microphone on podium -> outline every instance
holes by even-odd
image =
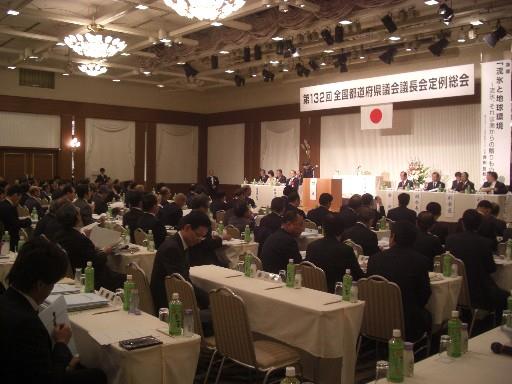
[[[512,356],[512,347],[504,345],[498,342],[493,342],[491,345],[491,349],[494,353],[498,354],[502,354],[510,356]]]

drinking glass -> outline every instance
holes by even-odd
[[[458,275],[458,265],[456,264],[452,264],[451,269],[451,275],[452,279],[453,277],[457,277]]]
[[[336,282],[335,287],[334,293],[339,296],[342,296],[343,294],[343,283],[341,282]]]
[[[502,325],[505,326],[512,328],[512,311],[510,310],[503,310],[502,317]]]
[[[159,315],[158,313],[159,320],[164,322],[167,323],[169,322],[169,309],[164,307],[159,309]]]
[[[238,264],[237,268],[239,272],[240,272],[244,273],[245,271],[245,266],[244,261],[239,261]]]
[[[437,273],[441,273],[441,263],[439,261],[435,261],[437,262],[434,262],[434,272]]]
[[[376,366],[375,383],[383,382],[387,381],[387,377],[389,368],[389,364],[388,361],[382,360],[378,361],[377,360]],[[380,379],[385,379],[381,381]]]
[[[451,361],[451,357],[448,354],[452,341],[450,336],[448,335],[442,335],[440,338],[440,343],[438,357],[440,361],[448,362]]]
[[[115,295],[113,301],[113,306],[119,308],[119,307],[122,308],[123,306],[123,302],[124,290],[121,288],[119,288],[115,290]]]
[[[281,280],[282,283],[286,283],[286,271],[284,270],[280,270],[279,272],[279,276]]]

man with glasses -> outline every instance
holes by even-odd
[[[205,239],[211,224],[207,215],[199,211],[193,211],[182,218],[179,224],[179,231],[173,236],[167,238],[158,249],[155,258],[151,278],[150,288],[157,312],[159,308],[168,307],[168,303],[165,286],[165,277],[177,272],[181,275],[188,281],[190,281],[189,272],[190,267],[189,254],[189,248],[199,243]],[[200,308],[204,309],[208,307],[208,296],[206,292],[195,288],[196,297]]]

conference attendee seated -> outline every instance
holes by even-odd
[[[298,190],[300,182],[300,179],[298,178],[297,173],[295,170],[291,170],[290,173],[290,177],[286,182],[286,184],[295,190]]]
[[[56,234],[62,229],[61,225],[56,216],[56,212],[63,206],[72,204],[66,198],[62,197],[56,200],[52,200],[47,214],[40,218],[37,224],[33,235],[36,236],[44,235],[47,239],[53,240]]]
[[[491,215],[493,207],[491,202],[487,200],[481,200],[477,205],[477,212],[480,214],[482,219],[481,224],[478,230],[479,235],[488,238],[491,243],[493,251],[496,251],[498,242],[496,238],[498,230],[496,227],[496,221],[495,217]],[[463,224],[462,218],[459,222],[459,232],[464,228],[460,228]]]
[[[210,205],[210,211],[215,219],[216,217],[217,212],[221,210],[226,211],[231,207],[230,204],[227,203],[226,199],[226,195],[224,191],[223,191],[218,190],[212,197],[212,201]]]
[[[180,220],[178,233],[173,236],[167,238],[157,252],[155,258],[151,278],[150,287],[155,306],[155,310],[157,313],[159,308],[167,308],[169,303],[166,292],[165,285],[165,278],[175,273],[181,274],[186,280],[190,282],[189,268],[190,270],[189,248],[201,242],[205,237],[211,224],[207,215],[199,211],[192,211]],[[195,292],[199,307],[202,309],[208,308],[208,294],[205,292],[195,287]]]
[[[142,202],[143,192],[132,190],[127,193],[127,201],[130,208],[128,212],[123,215],[123,227],[129,227],[130,237],[130,242],[135,244],[134,231],[137,227],[139,218],[143,215],[142,206]]]
[[[461,183],[459,184],[459,188],[456,190],[459,192],[467,192],[472,193],[476,190],[475,189],[474,183],[469,180],[469,174],[466,172],[462,172],[461,179]]]
[[[502,238],[507,227],[507,223],[505,221],[498,218],[500,210],[500,206],[496,203],[492,202],[491,205],[492,205],[491,214],[491,218],[494,222],[494,227],[496,236],[502,236]]]
[[[407,207],[410,201],[410,195],[406,193],[402,193],[398,195],[398,207],[389,210],[387,215],[388,219],[396,222],[399,221],[407,221],[414,225],[416,224],[416,212],[408,208]]]
[[[95,214],[100,215],[107,212],[108,210],[107,198],[109,191],[107,185],[103,184],[104,185],[100,185],[96,193],[92,196],[92,201],[94,205]]]
[[[328,193],[322,193],[319,198],[319,206],[307,212],[307,219],[312,221],[318,226],[323,226],[323,221],[326,216],[331,213],[329,209],[330,209],[333,200],[333,196]]]
[[[254,219],[248,205],[243,201],[238,201],[233,208],[233,215],[229,217],[228,221],[225,224],[233,226],[239,230],[242,235],[247,225],[251,229],[249,230],[253,231],[255,226]]]
[[[261,217],[260,224],[255,229],[255,240],[259,245],[258,254],[260,254],[264,244],[267,238],[272,234],[281,228],[282,222],[282,217],[286,207],[287,201],[282,197],[276,197],[272,199],[270,208],[271,212],[262,218]]]
[[[159,207],[156,195],[152,193],[148,193],[143,196],[142,200],[142,204],[143,214],[139,218],[135,229],[139,228],[143,230],[147,235],[151,229],[153,236],[154,240],[155,248],[158,249],[165,239],[167,232],[163,223],[158,219],[157,215]]]
[[[324,217],[323,224],[324,237],[309,244],[306,253],[306,261],[311,262],[325,271],[326,276],[328,291],[333,294],[336,282],[342,281],[342,278],[346,271],[346,269],[350,269],[353,279],[357,280],[364,276],[354,252],[352,248],[340,241],[343,230],[343,224],[338,215],[330,213]]]
[[[67,253],[73,274],[77,268],[81,268],[83,272],[88,261],[91,261],[95,270],[95,290],[104,287],[112,291],[122,286],[126,276],[112,271],[107,266],[107,254],[112,252],[111,248],[97,249],[92,241],[86,235],[82,233],[78,227],[81,221],[77,208],[71,204],[66,204],[57,211],[57,218],[61,226],[61,230],[55,235],[54,239]]]
[[[286,270],[287,264],[291,258],[295,264],[299,264],[302,260],[299,250],[297,241],[304,229],[304,218],[296,211],[288,211],[284,214],[282,227],[268,237],[263,246],[261,253],[261,258],[264,271],[273,273],[277,273],[281,270]]]
[[[86,226],[94,222],[92,217],[93,211],[93,207],[89,203],[90,195],[89,184],[80,184],[76,186],[77,199],[73,203],[79,210],[83,225]]]
[[[444,190],[445,188],[445,183],[441,181],[440,180],[440,174],[437,172],[433,172],[431,178],[432,176],[432,181],[428,183],[425,189],[427,191],[437,191],[441,189]]]
[[[95,383],[106,384],[108,380],[102,371],[95,369],[87,369],[80,365],[78,359],[74,359],[68,345],[72,335],[71,328],[66,324],[55,324],[50,334],[38,316],[39,307],[49,295],[55,284],[65,275],[68,264],[67,256],[61,248],[41,237],[35,237],[27,242],[20,251],[8,275],[9,288],[0,297],[0,361],[2,361],[2,373],[1,382],[7,384],[43,383],[47,384],[62,383],[85,384]]]
[[[412,342],[422,337],[425,332],[430,332],[432,323],[431,315],[425,307],[431,295],[430,281],[428,276],[429,268],[429,262],[425,256],[414,250],[413,246],[416,239],[416,230],[415,225],[407,221],[398,221],[391,226],[390,249],[378,253],[369,258],[367,276],[379,275],[395,283],[400,287],[402,298],[406,340]]]
[[[171,198],[171,192],[169,188],[164,185],[160,185],[162,184],[160,183],[155,187],[156,191],[158,191],[157,198],[159,205],[159,214],[163,207],[171,203],[169,201]]]
[[[434,220],[434,224],[430,229],[430,233],[438,237],[442,244],[444,245],[447,237],[449,233],[449,228],[447,223],[443,222],[439,222],[438,220],[442,212],[442,208],[440,204],[436,202],[429,202],[426,206],[426,211],[430,212],[433,216]]]
[[[6,196],[4,200],[0,201],[0,222],[2,222],[4,226],[4,231],[9,231],[10,241],[10,250],[15,251],[20,237],[19,233],[20,229],[30,227],[31,223],[30,218],[20,219],[18,216],[17,207],[21,198],[21,190],[19,185],[12,185],[7,188],[6,192]]]
[[[218,191],[219,185],[219,179],[216,175],[215,177],[214,171],[213,169],[209,169],[207,178],[206,179],[206,187],[209,195],[212,196]]]
[[[260,169],[260,174],[257,180],[259,182],[266,183],[268,179],[268,176],[265,170],[266,169]]]
[[[108,179],[108,177],[105,173],[105,168],[100,168],[100,172],[97,176],[95,182],[97,184],[103,184],[107,183]]]
[[[233,194],[233,198],[229,201],[229,207],[226,211],[224,217],[224,224],[228,222],[229,218],[234,215],[234,207],[238,201],[245,201],[243,189],[241,188],[236,190],[235,190]]]
[[[371,230],[371,225],[374,219],[374,212],[368,207],[361,206],[357,211],[358,219],[356,223],[351,227],[343,231],[342,238],[344,240],[351,240],[362,247],[364,255],[371,256],[379,251],[377,234]]]
[[[224,267],[229,267],[229,260],[222,260],[217,257],[216,250],[222,247],[222,239],[228,240],[232,238],[227,234],[213,236],[212,231],[211,222],[206,236],[200,243],[190,247],[189,252],[190,266],[207,265],[212,264]],[[208,215],[209,205],[209,197],[204,193],[193,198],[189,208],[193,211],[198,211]]]
[[[418,214],[417,221],[417,236],[414,245],[414,249],[428,258],[429,262],[429,270],[433,272],[433,267],[434,257],[445,252],[439,238],[431,233],[429,231],[435,223],[434,216],[429,211],[423,211]]]
[[[26,195],[26,199],[25,200],[24,205],[31,214],[34,208],[35,208],[39,218],[40,218],[44,215],[45,211],[41,204],[41,199],[40,188],[36,186],[31,186],[28,191]]]
[[[460,184],[462,183],[461,179],[462,177],[462,173],[459,171],[457,171],[454,176],[455,178],[452,182],[451,190],[458,191],[460,191]]]
[[[357,222],[358,218],[356,211],[362,206],[362,199],[359,194],[355,194],[350,197],[347,205],[341,207],[340,212],[340,216],[342,219],[343,226],[345,230],[352,227]]]
[[[74,187],[70,184],[66,184],[62,189],[62,196],[69,200],[71,202],[73,202],[75,200],[76,196],[76,192]]]
[[[267,183],[275,183],[276,180],[275,175],[273,170],[269,170],[267,173],[268,179],[267,178]]]
[[[464,230],[465,231],[448,236],[446,243],[446,249],[464,262],[472,307],[492,310],[496,310],[497,319],[499,325],[502,311],[505,307],[508,293],[497,286],[491,275],[496,271],[496,266],[493,258],[491,241],[477,233],[482,224],[483,217],[477,210],[469,209],[464,212],[462,219]]]
[[[398,184],[397,189],[412,189],[413,187],[413,182],[410,180],[408,180],[408,176],[406,172],[402,171],[401,173],[400,171],[400,181]]]
[[[304,211],[299,208],[301,202],[300,197],[300,196],[297,191],[292,191],[288,196],[288,203],[286,209],[288,211],[290,210],[295,211],[300,214],[303,218],[306,218],[306,215]]]
[[[498,181],[498,174],[493,171],[489,171],[486,175],[486,180],[480,189],[481,192],[485,192],[489,194],[505,194],[508,192],[507,188],[504,183]]]
[[[276,178],[277,182],[278,182],[282,184],[286,184],[287,182],[286,176],[283,175],[283,173],[282,169],[276,169]]]
[[[375,196],[375,199],[370,193],[366,193],[361,196],[361,202],[362,206],[370,208],[372,210],[374,217],[371,227],[377,229],[377,224],[381,218],[386,216],[385,209],[383,205],[382,200],[379,196]]]
[[[251,187],[247,185],[243,187],[242,188],[242,195],[241,197],[245,200],[246,204],[250,206],[252,208],[256,208],[256,204],[254,200],[250,197],[252,193]]]
[[[173,227],[177,227],[180,219],[183,217],[183,207],[185,206],[187,199],[183,193],[179,193],[175,195],[174,201],[163,205],[162,206],[158,213],[158,217],[164,225],[168,225]]]

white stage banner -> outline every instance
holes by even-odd
[[[416,191],[412,193],[411,197],[413,209],[414,211],[415,209],[417,215],[418,214],[421,212],[422,198],[422,193],[417,191]]]
[[[502,60],[500,61],[481,63],[481,159],[480,163],[481,177],[482,181],[485,181],[485,176],[488,171],[494,171],[505,178],[504,183],[509,184],[511,152],[511,60]]]
[[[448,217],[453,218],[455,213],[454,214],[455,210],[454,203],[455,205],[454,193],[448,192],[449,193],[445,193],[446,200],[445,205],[446,205],[445,216]]]
[[[415,100],[441,98],[468,95],[474,94],[474,64],[448,67],[383,76],[307,87],[300,88],[300,112],[308,111],[367,105],[382,104]]]
[[[317,179],[315,178],[311,178],[310,181],[310,200],[317,200]]]

